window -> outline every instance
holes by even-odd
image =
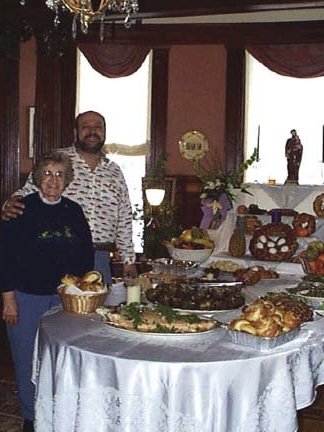
[[[100,74],[93,69],[83,54],[79,50],[78,73],[78,112],[93,110],[100,112],[106,118],[107,128],[106,144],[119,144],[130,146],[145,144],[149,142],[150,110],[150,54],[140,68],[132,75],[120,78],[108,78]],[[129,190],[131,202],[134,210],[136,205],[142,207],[142,194],[141,179],[145,174],[145,153],[135,156],[123,155],[116,151],[106,156],[118,163],[123,171]],[[143,229],[143,221],[133,221],[135,252],[142,252],[141,240]]]
[[[323,150],[324,144],[324,109],[323,105],[324,91],[324,77],[303,79],[292,78],[279,75],[271,71],[247,53],[247,66],[245,147],[247,156],[251,155],[254,148],[258,146],[260,160],[249,169],[246,174],[246,181],[251,183],[255,182],[266,183],[270,177],[280,184],[284,183],[287,176],[287,165],[285,155],[285,142],[291,135],[289,130],[296,129],[303,145],[303,154],[299,174],[299,184],[323,184],[324,176]]]

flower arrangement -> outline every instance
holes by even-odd
[[[257,160],[257,149],[255,149],[252,155],[246,160],[241,163],[235,172],[231,173],[222,171],[218,168],[208,171],[203,170],[198,164],[195,167],[196,174],[201,180],[203,185],[200,197],[202,201],[202,208],[205,218],[200,226],[203,228],[210,228],[211,220],[212,218],[214,223],[213,228],[217,228],[223,221],[227,213],[232,207],[232,203],[235,199],[238,188],[242,192],[251,194],[247,191],[248,186],[243,180],[244,171]]]

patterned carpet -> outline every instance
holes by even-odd
[[[22,420],[19,414],[18,402],[16,388],[15,383],[11,381],[0,380],[0,432],[21,432],[22,428]]]

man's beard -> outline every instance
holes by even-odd
[[[78,135],[75,143],[75,147],[81,150],[86,153],[93,154],[95,154],[100,153],[105,141],[106,140],[100,141],[100,136],[96,134],[90,134],[85,137],[84,140],[80,140]],[[95,137],[99,140],[96,144],[92,143],[93,144],[88,144],[85,140],[91,136]]]

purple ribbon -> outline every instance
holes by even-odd
[[[219,197],[217,201],[221,204],[222,208],[218,211],[217,215],[214,214],[212,208],[212,203],[214,200],[210,198],[202,199],[201,202],[201,207],[203,214],[202,219],[200,223],[200,228],[209,229],[214,221],[217,220],[216,225],[212,228],[218,229],[226,218],[228,211],[232,209],[232,203],[228,197],[227,193],[222,193]]]

